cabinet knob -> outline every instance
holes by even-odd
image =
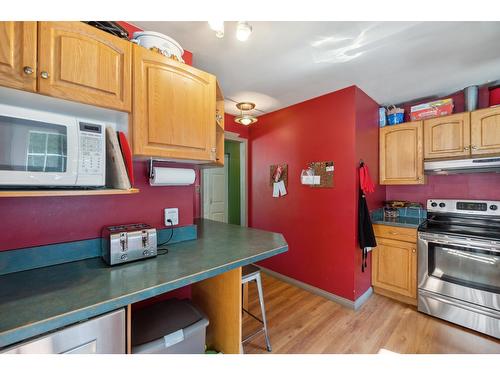
[[[412,253],[415,253],[416,251],[417,250],[413,248],[412,251]]]
[[[470,147],[469,146],[465,146],[467,147],[464,147],[464,151],[469,151]]]
[[[24,73],[27,75],[31,75],[33,72],[33,68],[29,66],[25,66],[23,69]]]
[[[478,148],[478,147],[474,145],[472,146],[471,147],[472,150],[477,150]]]
[[[49,77],[49,73],[46,71],[42,71],[41,74],[41,78],[46,79],[50,78]]]

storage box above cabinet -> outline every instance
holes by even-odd
[[[125,111],[130,111],[131,105],[131,66],[132,44],[128,41],[117,37],[81,22],[39,22],[38,37],[39,41],[38,56],[39,74],[38,89],[40,93],[69,100]]]
[[[205,162],[216,161],[216,81],[215,76],[168,58],[156,52],[148,50],[140,46],[134,45],[133,52],[134,59],[133,78],[134,82],[133,103],[133,108],[129,130],[132,135],[133,156],[142,156],[166,159],[174,159]]]
[[[380,184],[386,185],[395,184],[425,184],[423,168],[423,128],[422,121],[413,122],[380,128]]]

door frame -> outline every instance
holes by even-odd
[[[225,131],[225,140],[228,140],[238,142],[240,145],[240,226],[244,227],[248,226],[248,201],[247,197],[248,165],[248,139],[240,137],[238,133],[233,132]]]
[[[201,217],[204,218],[204,215],[207,209],[207,200],[209,197],[209,185],[202,182],[207,180],[208,175],[214,168],[209,168],[207,169],[203,169],[201,175],[201,186],[202,184],[201,193],[200,205],[201,211]],[[228,190],[229,186],[228,182],[229,174],[229,155],[224,153],[224,166],[220,168],[224,169],[224,187],[225,191],[224,210],[224,222],[227,223],[229,218],[228,203],[228,196],[229,198]]]
[[[247,186],[248,176],[248,139],[240,137],[238,133],[226,131],[225,130],[224,135],[225,140],[234,141],[240,143],[240,225],[244,227],[248,226],[248,190]],[[202,176],[201,187],[202,192],[201,197],[202,201],[200,205],[202,211],[200,216],[204,217],[204,198],[205,200],[207,186],[204,182],[204,178]]]

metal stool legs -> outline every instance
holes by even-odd
[[[249,277],[243,279],[243,283],[251,281],[255,281],[257,285],[259,300],[261,311],[262,316],[262,320],[253,314],[243,308],[244,313],[245,312],[255,319],[262,323],[263,327],[259,330],[243,340],[243,343],[249,340],[261,332],[264,332],[265,336],[266,346],[267,351],[271,352],[272,350],[268,333],[266,316],[265,309],[263,292],[260,271],[256,272]]]
[[[272,349],[269,338],[267,326],[267,322],[265,310],[264,300],[260,271],[257,276],[256,280],[258,291],[259,299],[261,310],[265,336],[267,351],[271,352],[273,350]]]

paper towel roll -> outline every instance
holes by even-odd
[[[185,186],[193,184],[195,180],[195,171],[192,169],[155,167],[153,168],[154,174],[153,178],[150,178],[150,186]]]

